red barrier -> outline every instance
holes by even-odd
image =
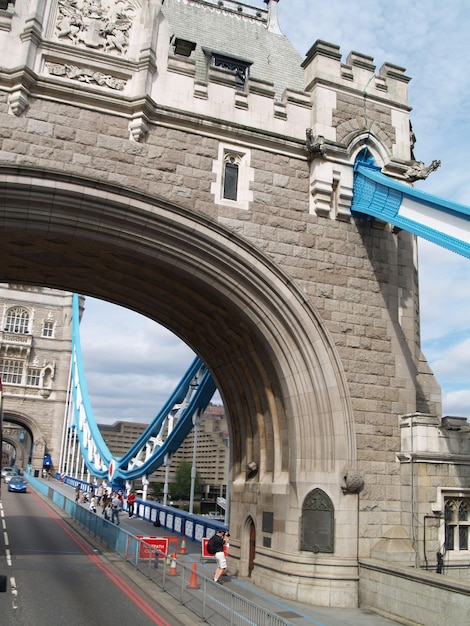
[[[215,555],[211,554],[207,551],[207,545],[208,543],[210,538],[204,538],[203,537],[201,546],[202,554],[202,558],[213,559],[215,558]]]
[[[139,558],[150,558],[152,555],[152,546],[161,553],[165,554],[159,554],[159,558],[164,558],[164,555],[168,554],[168,537],[144,536],[136,535],[140,542]]]

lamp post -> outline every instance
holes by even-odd
[[[194,505],[194,495],[197,472],[197,467],[196,463],[197,455],[198,431],[200,423],[201,410],[197,410],[193,415],[194,436],[193,447],[193,454],[191,472],[190,502],[189,507],[189,512],[192,516]]]

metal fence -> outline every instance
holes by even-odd
[[[170,595],[207,623],[216,626],[293,626],[291,623],[253,603],[207,577],[197,572],[195,563],[184,562],[173,555],[161,551],[153,545],[107,521],[101,516],[95,514],[58,491],[51,486],[29,476],[27,481],[50,499],[109,549],[114,551],[144,575],[164,592]]]

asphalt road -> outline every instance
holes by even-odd
[[[27,494],[8,493],[6,485],[1,484],[0,517],[2,528],[0,539],[0,573],[8,576],[7,592],[0,594],[0,626],[104,626],[113,625],[152,626],[178,626],[183,623],[170,608],[162,606],[158,599],[158,592],[149,595],[106,556],[100,553],[73,529],[36,494],[30,490]]]

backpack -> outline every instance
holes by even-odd
[[[216,554],[218,547],[218,543],[216,540],[216,535],[213,535],[209,540],[206,547],[206,551],[210,554],[212,555]]]

